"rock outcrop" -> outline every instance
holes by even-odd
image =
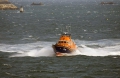
[[[10,10],[8,9],[13,10],[19,9],[15,6],[15,5],[11,3],[7,0],[0,0],[0,10]]]

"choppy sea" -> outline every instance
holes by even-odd
[[[8,0],[18,7],[23,6],[24,12],[20,14],[19,10],[0,10],[0,78],[120,78],[120,0],[104,0],[106,3],[111,1],[115,4],[108,4],[102,5],[103,0],[44,0],[38,1],[40,0],[34,0],[35,4],[41,2],[45,5],[40,6],[38,5],[30,5],[34,2],[31,0]],[[51,46],[56,43],[59,38],[62,27],[63,28],[67,26],[70,26],[71,28],[72,39],[74,40],[78,47],[78,49],[73,56],[61,57],[56,57]]]

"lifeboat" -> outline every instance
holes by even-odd
[[[75,51],[76,51],[77,47],[75,43],[71,38],[71,34],[67,33],[69,32],[65,32],[61,34],[60,38],[56,44],[52,45],[53,48],[56,56],[67,56],[71,54]]]

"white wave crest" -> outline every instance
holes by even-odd
[[[74,41],[76,42],[78,46],[79,46],[77,50],[71,54],[67,55],[70,56],[79,55],[94,56],[109,56],[120,55],[120,40],[107,40],[91,41],[83,41],[78,40]],[[56,43],[54,42],[44,42],[43,41],[34,43],[20,44],[11,45],[5,44],[0,44],[0,51],[2,52],[6,52],[13,53],[14,51],[14,54],[9,57],[23,57],[27,56],[34,57],[47,56],[51,57],[52,55],[52,57],[56,55],[55,54],[52,47],[52,44]]]

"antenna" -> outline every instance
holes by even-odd
[[[67,26],[60,28],[61,35],[62,34],[70,34],[71,28],[71,26]]]
[[[71,29],[71,26],[66,26],[66,32],[69,33],[70,33]]]

